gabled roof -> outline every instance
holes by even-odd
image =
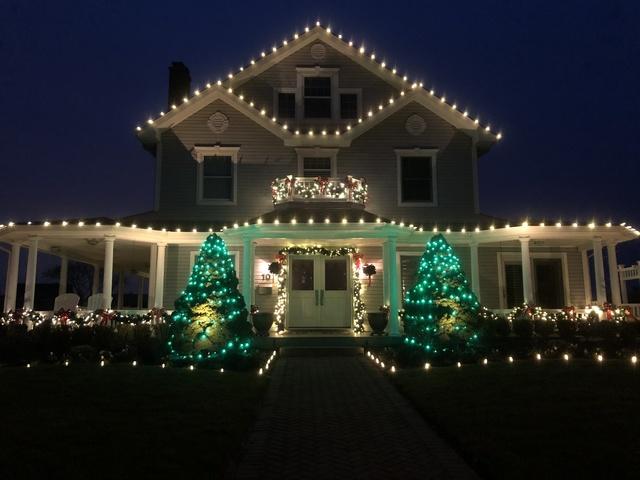
[[[314,28],[306,28],[304,33],[295,33],[293,38],[284,41],[279,47],[274,46],[270,52],[263,51],[258,59],[243,67],[237,72],[229,74],[227,79],[208,85],[203,89],[194,91],[192,97],[184,99],[182,104],[172,106],[172,110],[167,113],[161,112],[160,117],[148,119],[145,126],[137,126],[138,135],[143,142],[154,141],[156,132],[171,128],[212,102],[219,99],[231,105],[273,133],[282,138],[286,145],[319,145],[348,146],[352,140],[412,101],[416,101],[455,127],[475,136],[480,144],[491,144],[500,139],[502,134],[491,130],[490,125],[481,125],[477,117],[472,119],[466,110],[460,110],[456,104],[449,104],[444,96],[438,97],[434,90],[427,91],[420,82],[411,83],[406,76],[402,77],[385,63],[376,58],[375,53],[367,53],[364,46],[358,48],[351,42],[344,41],[341,35],[337,35],[328,27],[321,26],[318,22]],[[398,90],[398,94],[354,122],[335,131],[300,131],[293,125],[268,114],[271,105],[257,105],[236,92],[236,88],[314,41],[322,41],[385,81]]]

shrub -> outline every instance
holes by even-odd
[[[518,316],[512,320],[513,330],[516,335],[521,338],[525,339],[529,339],[532,337],[534,330],[534,326],[533,321],[529,318],[522,316]]]
[[[539,337],[547,338],[553,334],[555,330],[554,321],[546,319],[534,319],[534,326],[536,335],[541,336]]]
[[[578,326],[577,321],[570,320],[566,319],[556,319],[556,325],[558,329],[559,336],[566,341],[573,339],[577,331]]]

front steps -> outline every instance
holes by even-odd
[[[359,336],[342,334],[334,335],[327,332],[316,334],[289,334],[281,336],[277,335],[266,337],[254,337],[253,344],[260,349],[292,348],[301,349],[358,349],[361,351],[370,347],[384,347],[400,345],[402,341],[401,337],[363,335]]]

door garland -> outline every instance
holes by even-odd
[[[276,260],[281,265],[280,272],[277,276],[278,288],[277,302],[275,308],[275,317],[277,330],[280,334],[285,331],[284,322],[287,305],[287,293],[286,289],[288,268],[288,255],[320,255],[332,257],[351,255],[353,260],[352,265],[353,299],[353,322],[352,327],[355,333],[362,333],[364,330],[364,323],[366,306],[361,298],[361,290],[360,271],[362,264],[363,255],[355,247],[343,247],[334,249],[317,246],[305,247],[294,246],[284,248],[279,250]]]

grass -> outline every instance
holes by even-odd
[[[601,366],[585,360],[564,364],[562,360],[545,360],[540,363],[524,362],[514,364],[466,365],[461,368],[452,367],[399,371],[393,378],[399,389],[417,408],[432,426],[456,447],[480,475],[489,478],[636,478],[640,467],[640,368],[623,361],[608,361]]]
[[[0,478],[9,479],[35,478],[220,478],[230,463],[238,459],[242,443],[256,417],[266,386],[266,379],[257,376],[255,372],[239,373],[150,367],[111,365],[104,368],[84,365],[0,369]]]

